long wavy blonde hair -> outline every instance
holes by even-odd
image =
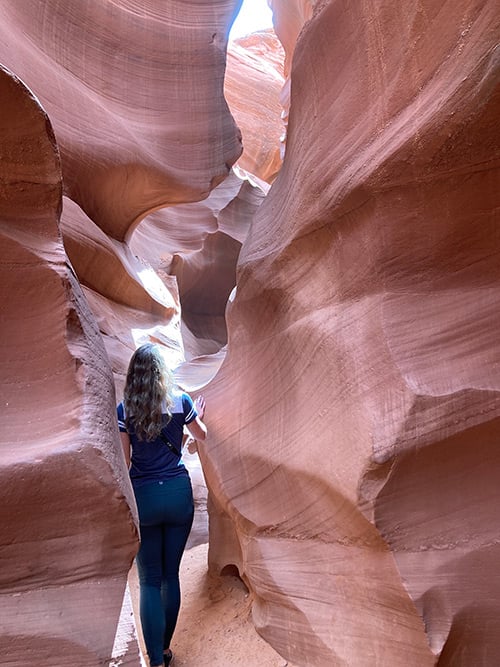
[[[166,402],[167,423],[171,419],[173,403],[172,394],[174,384],[173,377],[165,362],[159,346],[151,343],[147,343],[138,348],[134,353],[129,364],[124,392],[124,403],[127,427],[131,427],[140,440],[150,441],[158,437],[164,424],[162,416],[163,403]]]

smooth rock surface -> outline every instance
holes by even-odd
[[[281,146],[285,128],[281,95],[284,83],[284,52],[280,42],[272,30],[261,31],[235,40],[229,43],[224,89],[225,95],[233,115],[242,133],[243,152],[238,162],[238,166],[269,183],[274,180],[282,165]]]
[[[132,253],[143,260],[165,281],[175,281],[178,288],[179,299],[182,304],[182,341],[186,358],[218,353],[227,342],[227,333],[225,319],[226,304],[236,283],[236,267],[241,246],[249,231],[253,215],[264,199],[269,188],[268,184],[236,167],[224,182],[215,188],[205,200],[164,209],[149,216],[141,223],[132,236],[129,243]]]

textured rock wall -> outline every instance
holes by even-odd
[[[356,3],[339,1],[319,3],[297,40],[291,71],[291,109],[284,166],[257,214],[239,260],[237,295],[228,313],[229,352],[209,395],[212,437],[204,470],[213,493],[211,560],[214,569],[236,564],[256,597],[253,617],[260,632],[288,659],[302,665],[413,665],[494,666],[500,657],[497,523],[494,516],[499,500],[500,371],[498,364],[499,239],[498,235],[499,175],[498,3],[491,2]]]
[[[32,664],[57,666],[76,665],[102,665],[113,657],[117,636],[123,641],[118,651],[124,664],[138,664],[138,647],[132,627],[119,626],[120,613],[126,590],[126,576],[138,544],[131,492],[113,415],[114,401],[113,380],[100,334],[66,257],[58,224],[62,197],[62,182],[59,156],[50,122],[35,98],[19,80],[0,67],[0,98],[3,102],[0,123],[0,234],[2,251],[0,261],[1,322],[0,395],[2,426],[0,435],[1,477],[0,507],[2,564],[0,581],[1,663],[10,667]]]
[[[284,83],[284,53],[280,42],[272,30],[258,32],[236,40],[229,44],[224,90],[228,103],[238,125],[241,129],[244,151],[238,162],[239,166],[268,183],[272,182],[281,168],[281,155],[280,147],[283,140],[285,126],[282,116],[283,109],[281,95]]]
[[[273,25],[275,33],[283,47],[285,56],[283,66],[285,80],[280,94],[281,114],[285,128],[282,137],[282,156],[284,153],[286,138],[286,130],[290,108],[290,96],[291,82],[290,73],[293,56],[297,39],[305,23],[312,17],[315,5],[319,4],[320,0],[268,0],[269,5],[273,12]]]

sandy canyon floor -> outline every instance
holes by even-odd
[[[237,576],[211,577],[207,571],[207,557],[208,545],[202,544],[187,550],[184,555],[181,570],[182,604],[178,623],[172,645],[175,656],[173,667],[259,667],[294,667],[273,650],[256,632],[251,622],[250,609],[251,602],[245,586]],[[131,571],[129,580],[135,614],[138,619],[138,606],[139,590],[135,566]],[[145,649],[140,635],[141,649]],[[136,623],[140,634],[140,624]]]

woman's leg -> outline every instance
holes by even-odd
[[[179,574],[179,568],[184,549],[192,524],[192,519],[181,526],[169,527],[165,529],[164,540],[165,548],[164,571],[161,588],[161,593],[163,604],[165,622],[164,639],[164,649],[168,649],[176,626],[181,600]]]
[[[138,488],[135,493],[140,521],[141,545],[136,559],[138,568],[140,587],[140,608],[141,624],[150,664],[154,666],[162,664],[164,650],[168,650],[175,627],[180,606],[179,568],[182,556],[193,520],[194,507],[191,483],[188,476],[180,476],[169,480],[148,484]]]
[[[191,528],[194,514],[194,508],[191,484],[188,477],[180,477],[170,481],[170,485],[172,492],[168,499],[168,513],[169,519],[163,528],[163,561],[161,591],[164,613],[165,624],[163,649],[168,650],[176,625],[181,601],[179,575],[180,563]]]
[[[161,591],[163,560],[163,527],[159,520],[163,503],[163,494],[159,494],[157,486],[153,483],[140,488],[136,490],[136,497],[140,521],[140,531],[141,543],[136,560],[138,571],[140,587],[140,613],[141,625],[150,665],[154,666],[163,665],[163,640],[165,629],[165,621]]]

